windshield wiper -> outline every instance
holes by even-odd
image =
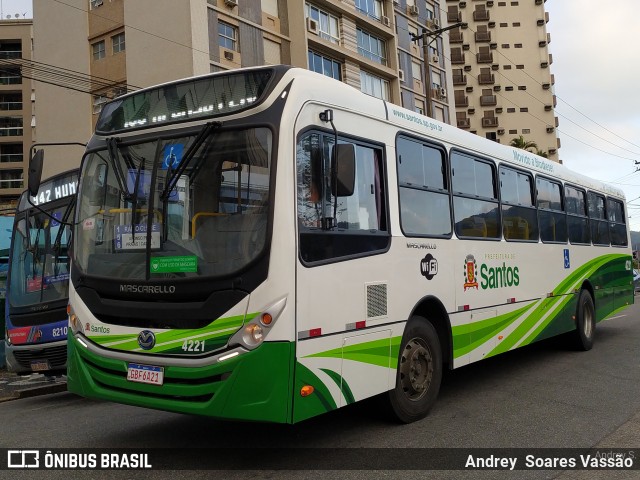
[[[62,235],[65,230],[66,225],[69,217],[76,203],[76,198],[77,197],[73,196],[70,201],[65,210],[62,216],[62,220],[60,222],[60,228],[59,228],[53,245],[54,257],[54,273],[56,277],[59,273],[59,268],[58,263],[59,255],[61,248]],[[68,231],[70,236],[67,242],[68,245],[71,241],[72,229]]]
[[[131,229],[132,239],[136,240],[135,239],[135,221],[137,210],[139,195],[140,181],[140,177],[141,171],[144,167],[146,158],[142,157],[138,166],[136,173],[134,188],[131,201]]]
[[[119,186],[121,190],[125,195],[125,200],[129,201],[131,198],[131,194],[128,190],[125,175],[118,160],[119,153],[118,140],[115,136],[107,139],[107,149],[109,157],[114,169],[114,173]]]
[[[166,183],[163,191],[161,197],[164,201],[168,200],[170,193],[176,186],[179,178],[204,142],[213,130],[222,126],[222,122],[210,122],[205,124],[191,144],[186,152],[183,156],[176,170],[172,172]]]

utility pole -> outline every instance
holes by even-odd
[[[422,35],[416,35],[410,32],[411,40],[415,42],[422,40],[423,53],[423,57],[425,64],[425,78],[426,96],[427,116],[433,118],[433,110],[431,94],[431,71],[429,55],[429,47],[432,41],[439,37],[441,33],[460,27],[466,26],[466,23],[460,22],[444,28],[437,29],[429,32],[426,28],[422,28]]]

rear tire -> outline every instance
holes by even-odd
[[[580,293],[576,313],[576,330],[574,333],[574,344],[578,350],[589,351],[593,346],[596,326],[594,302],[591,295],[588,291],[583,289]]]
[[[387,393],[391,414],[402,423],[410,423],[425,417],[435,403],[438,395],[442,377],[442,356],[440,342],[436,331],[432,324],[422,317],[413,317],[407,324],[403,336],[399,354],[395,388]]]

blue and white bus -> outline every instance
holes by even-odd
[[[20,198],[14,219],[10,254],[5,312],[5,341],[7,370],[21,374],[36,372],[55,375],[66,373],[67,345],[67,314],[69,271],[69,257],[68,250],[71,239],[71,223],[74,215],[78,173],[76,169],[53,176],[42,183],[35,197],[29,198],[29,191],[24,191]]]

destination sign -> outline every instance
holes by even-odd
[[[75,172],[47,180],[41,183],[38,193],[35,197],[31,197],[31,202],[35,205],[40,206],[58,200],[76,195],[78,183],[78,175],[76,171]],[[27,209],[31,206],[27,200],[28,193],[25,192],[20,201],[19,210]]]
[[[260,102],[267,91],[267,87],[274,73],[272,67],[240,73],[228,73],[211,75],[190,79],[140,91],[114,99],[104,105],[96,125],[96,133],[101,134],[110,134],[114,132],[156,126],[183,121],[227,115],[250,107]]]

